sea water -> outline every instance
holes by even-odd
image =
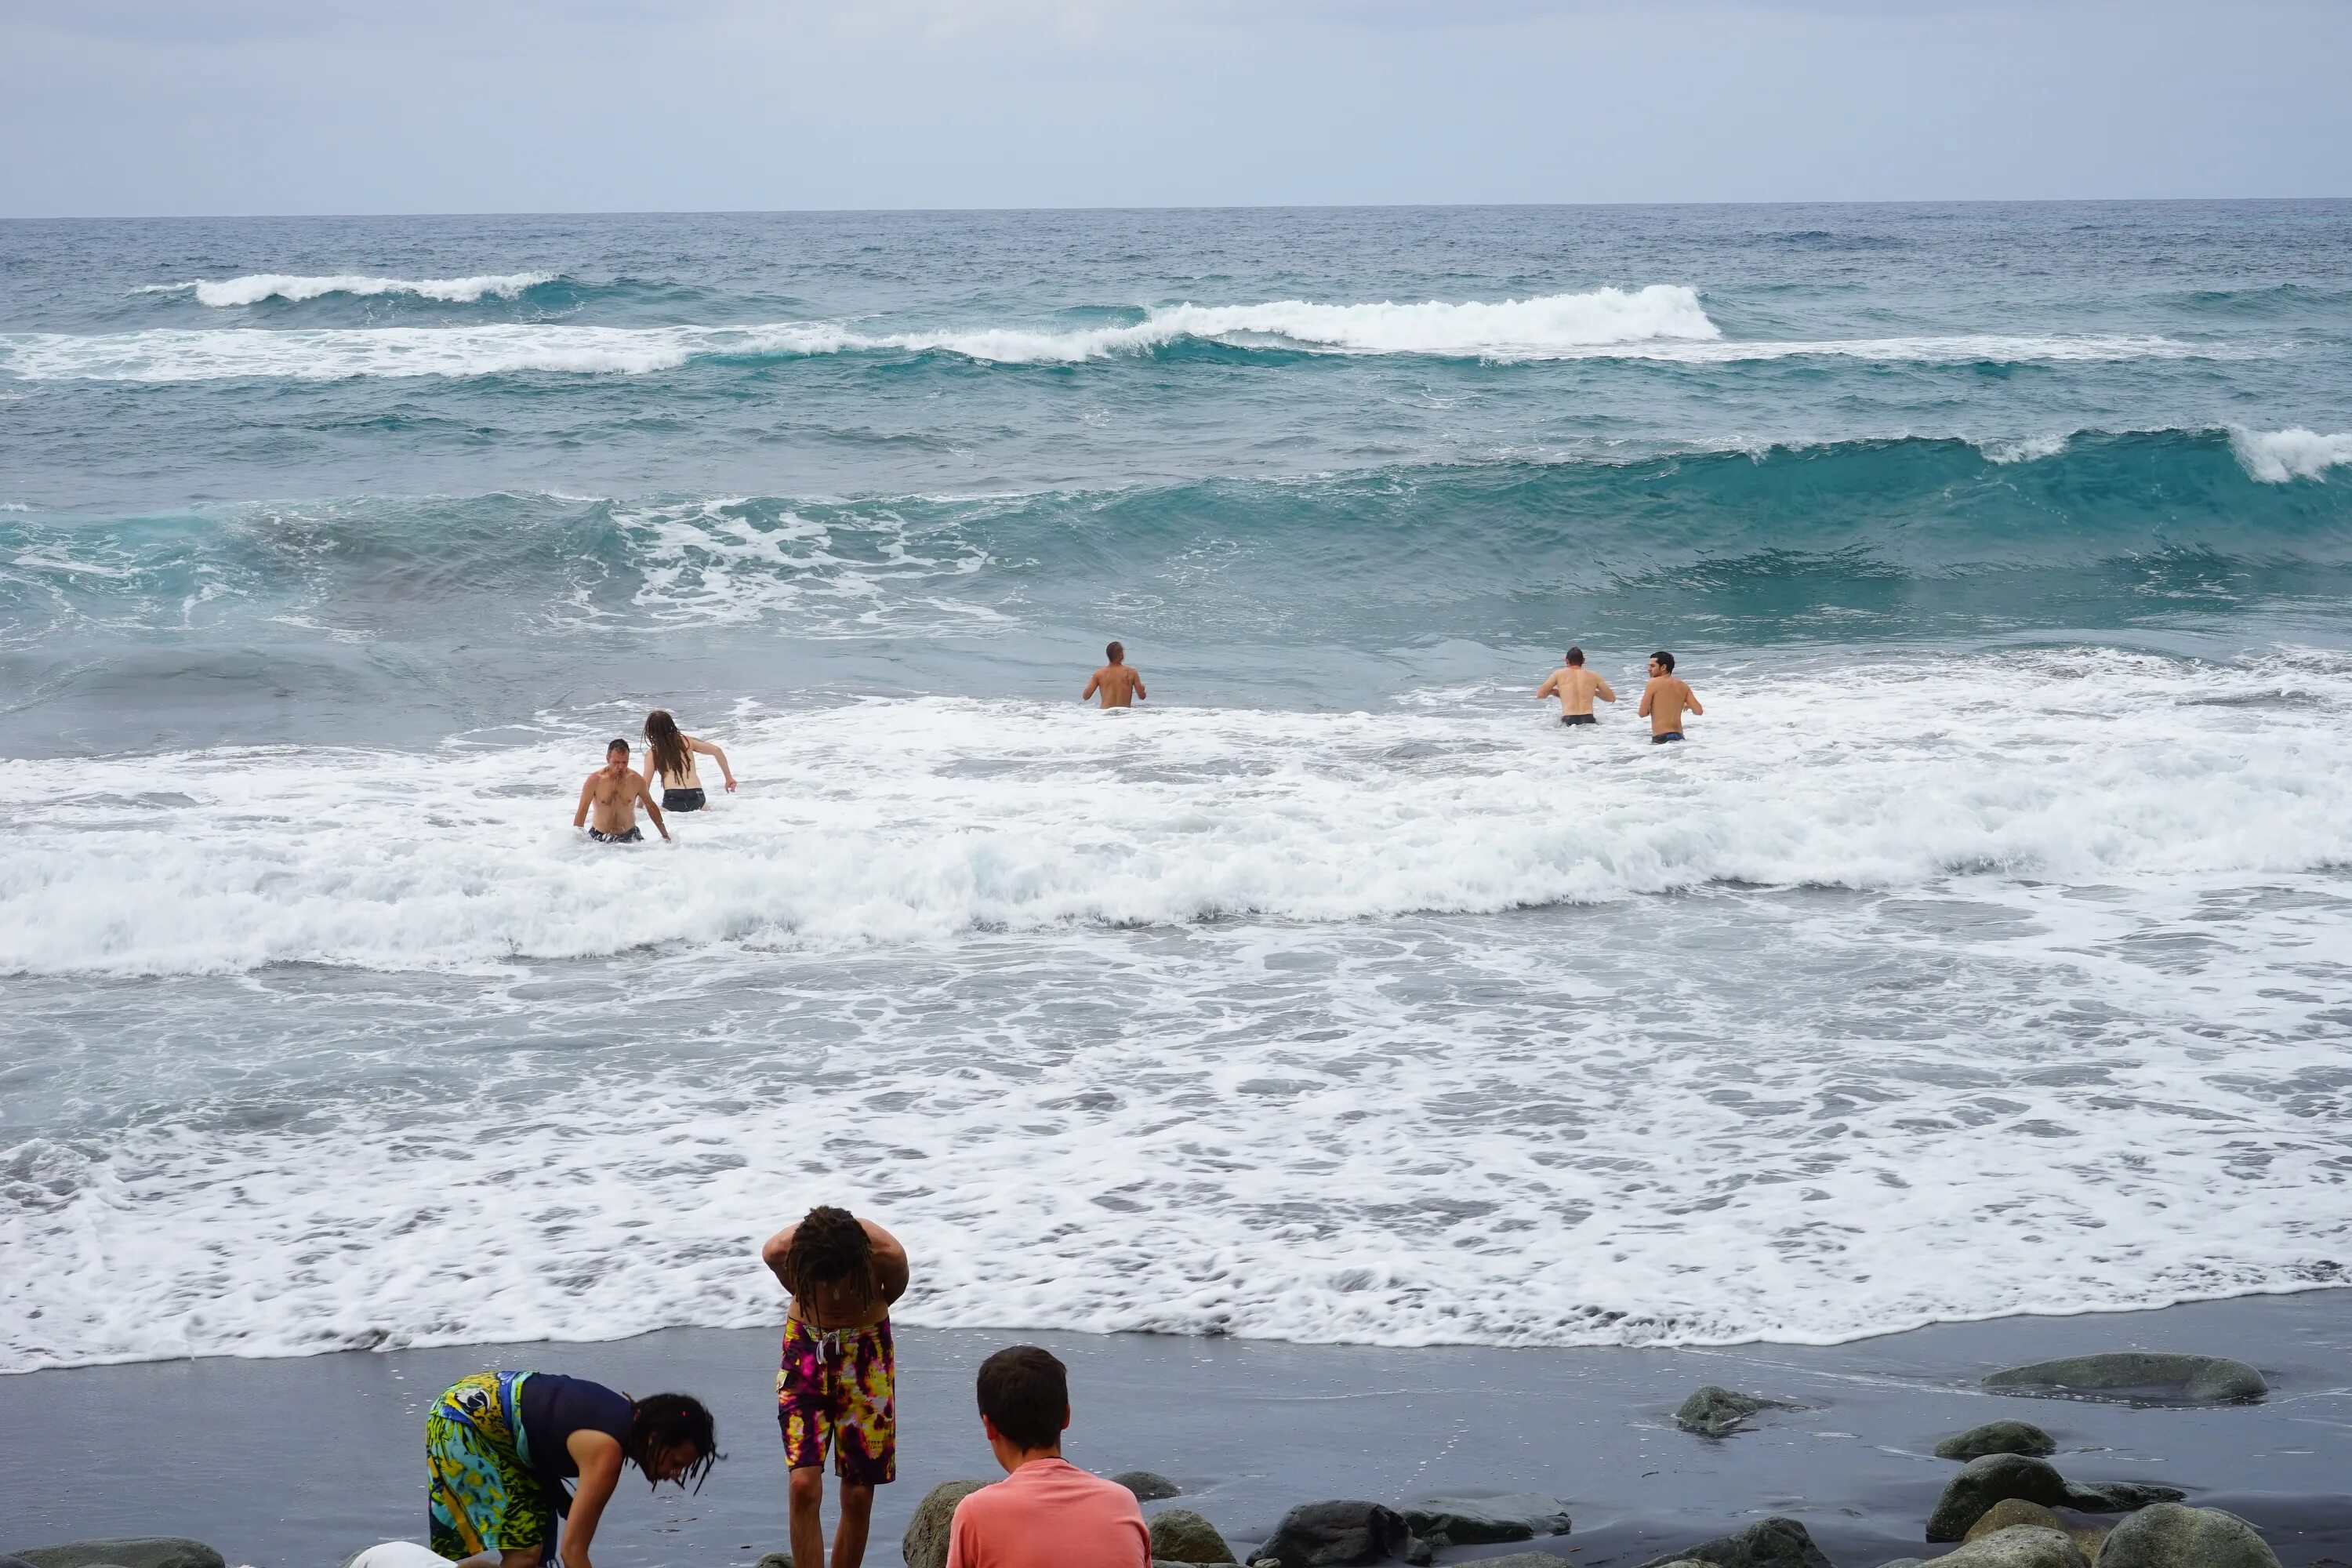
[[[888,1224],[914,1255],[906,1321],[1426,1343],[1823,1342],[1941,1319],[2114,1308],[2342,1281],[2352,1253],[2352,203],[184,221],[0,225],[0,1367],[631,1332],[773,1319],[758,1241],[819,1201]],[[589,845],[568,826],[581,779],[656,704],[724,746],[743,786],[641,849]],[[1631,702],[1664,646],[1706,704],[1684,747],[1651,748]],[[1570,733],[1532,689],[1576,640],[1622,700]],[[1142,710],[1103,716],[1076,695],[1114,636],[1150,683]]]

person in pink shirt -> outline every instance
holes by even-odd
[[[957,1506],[950,1527],[947,1568],[1150,1568],[1150,1536],[1133,1492],[1077,1468],[1061,1458],[1061,1436],[1070,1419],[1066,1366],[1038,1346],[1015,1346],[997,1352],[982,1364],[977,1380],[978,1405],[985,1435],[1007,1479],[966,1496]]]

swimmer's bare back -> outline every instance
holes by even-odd
[[[1120,660],[1115,659],[1095,671],[1081,696],[1081,700],[1099,695],[1099,705],[1102,709],[1129,708],[1134,701],[1149,698],[1144,683],[1139,672]]]

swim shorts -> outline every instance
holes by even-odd
[[[696,812],[704,809],[706,803],[705,792],[698,788],[689,789],[666,789],[661,802],[664,812],[677,813]]]
[[[1685,738],[1681,731],[1669,731],[1652,735],[1652,744],[1683,742]]]
[[[624,834],[612,834],[593,828],[589,829],[589,837],[597,843],[633,844],[644,842],[641,829],[633,826]]]
[[[1590,712],[1578,714],[1562,714],[1560,721],[1562,725],[1571,727],[1597,724],[1597,717]]]
[[[818,1331],[792,1315],[786,1321],[777,1381],[778,1414],[788,1468],[823,1468],[829,1444],[834,1447],[835,1473],[845,1481],[868,1486],[894,1481],[896,1439],[893,1339],[889,1321],[838,1331]]]
[[[556,1539],[556,1509],[553,1498],[530,1464],[520,1417],[520,1387],[530,1373],[490,1372],[470,1375],[446,1390],[428,1413],[425,1434],[428,1468],[429,1542],[434,1552],[457,1562],[485,1551],[503,1552],[540,1546],[543,1559],[551,1557]]]

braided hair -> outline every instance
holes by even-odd
[[[716,1450],[714,1422],[709,1411],[692,1395],[661,1394],[633,1400],[634,1412],[624,1456],[651,1478],[653,1462],[664,1452],[681,1444],[691,1444],[696,1456],[678,1479],[682,1488],[689,1478],[697,1493],[713,1463],[726,1457]]]
[[[811,1209],[795,1229],[779,1271],[789,1291],[807,1310],[814,1310],[818,1287],[856,1275],[869,1293],[872,1289],[872,1242],[863,1226],[845,1208],[820,1205]]]

